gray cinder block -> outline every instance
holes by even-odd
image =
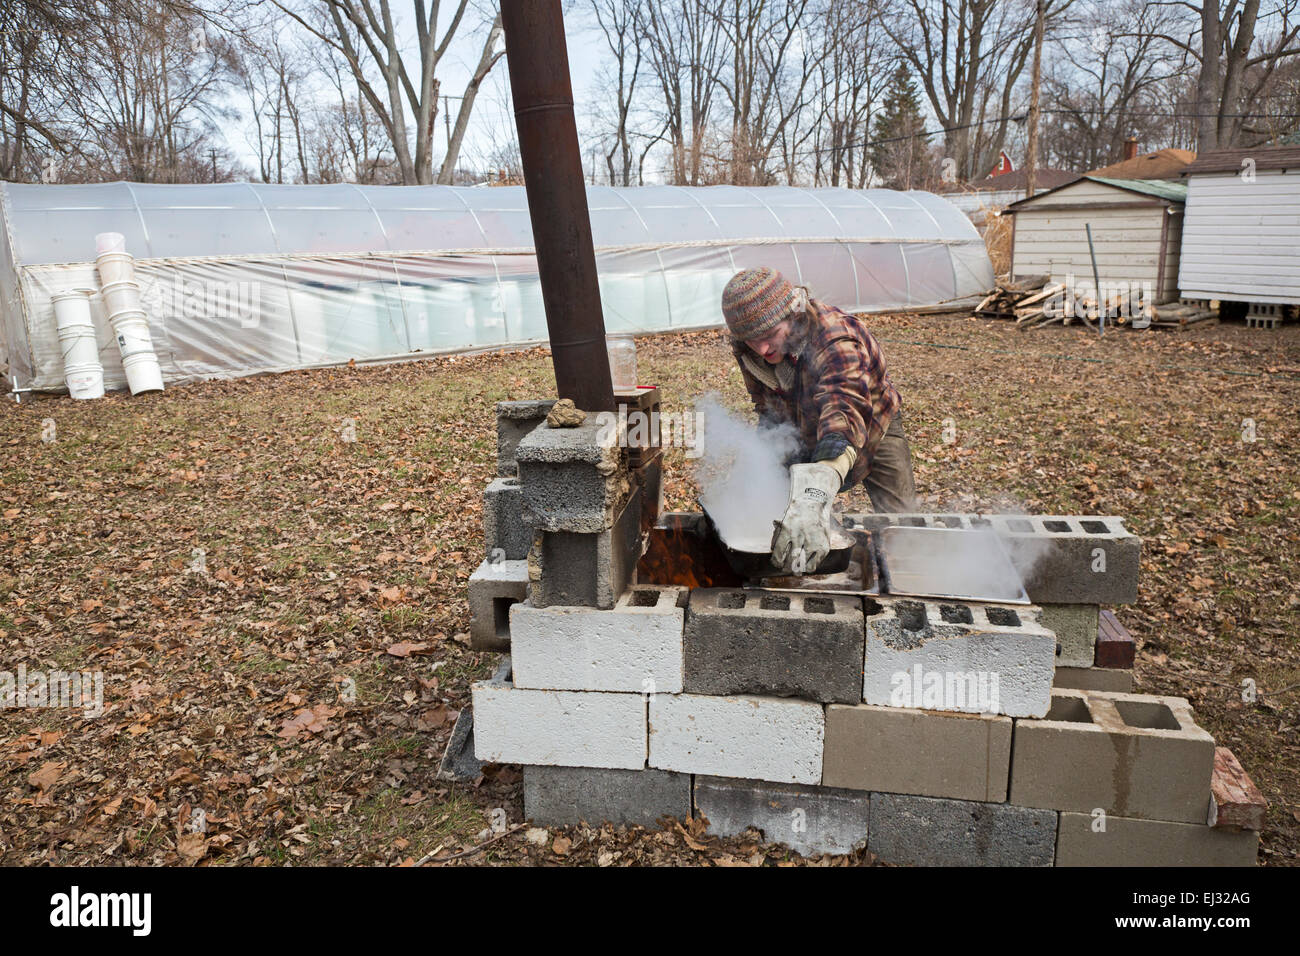
[[[1061,812],[1056,857],[1056,866],[1141,867],[1247,867],[1256,865],[1259,837],[1258,831],[1217,829],[1204,824],[1143,820],[1107,815],[1103,819],[1093,813]]]
[[[517,474],[515,451],[522,438],[544,421],[554,403],[554,399],[540,400],[506,401],[496,403],[498,454],[498,475],[511,476]]]
[[[514,449],[523,491],[523,521],[548,532],[597,533],[612,527],[631,494],[626,449],[618,445],[616,429],[612,431],[593,415],[584,424],[571,428],[535,427]]]
[[[495,561],[491,559],[483,561],[468,581],[468,598],[470,609],[470,633],[471,647],[476,650],[499,651],[506,650],[510,647],[509,610],[512,605],[527,599],[528,577],[527,562],[522,560],[510,561]]]
[[[544,531],[536,534],[528,559],[529,594],[534,607],[561,605],[611,609],[629,585],[641,554],[640,514],[641,506],[640,498],[634,495],[610,529],[593,533],[557,532]]]
[[[691,776],[687,774],[656,770],[629,770],[530,765],[523,768],[525,816],[540,826],[567,826],[582,822],[597,825],[606,822],[617,825],[636,825],[654,829],[661,817],[685,819],[691,815]]]
[[[1088,667],[1061,667],[1056,668],[1053,684],[1054,688],[1082,690],[1094,690],[1123,693],[1131,693],[1134,685],[1132,669]]]
[[[741,694],[795,697],[811,701],[857,703],[860,698],[864,638],[861,600],[844,596],[745,591],[737,589],[696,589],[691,592],[684,639],[685,693],[723,696]]]
[[[522,519],[522,487],[517,478],[499,477],[489,484],[483,495],[483,521],[485,548],[490,557],[499,549],[506,560],[525,560],[532,543],[534,530]]]
[[[1057,815],[1054,811],[1015,806],[883,793],[871,793],[869,850],[884,862],[917,866],[1029,866],[1044,867],[1053,865],[1057,835]]]
[[[1208,817],[1215,744],[1210,734],[1196,725],[1190,705],[1182,698],[1056,689],[1046,719],[1015,721],[1009,801],[1018,805],[1089,813],[1098,808],[1113,816],[1203,824]]]
[[[1041,623],[1056,635],[1058,649],[1056,667],[1093,667],[1098,632],[1100,607],[1095,604],[1049,604],[1042,605]]]
[[[767,842],[784,844],[802,855],[846,854],[867,845],[870,799],[868,793],[817,786],[767,783],[744,779],[696,776],[694,787],[696,813],[708,819],[708,831],[721,836],[737,836],[750,827],[761,831]]]

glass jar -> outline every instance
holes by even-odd
[[[635,390],[637,386],[637,371],[636,348],[633,336],[624,334],[607,335],[607,350],[613,387],[615,391]]]

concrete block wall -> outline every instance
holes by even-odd
[[[520,441],[544,420],[554,404],[555,399],[498,402],[496,406],[497,422],[498,476],[517,476],[515,451]]]

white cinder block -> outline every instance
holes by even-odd
[[[650,698],[650,767],[706,775],[808,784],[820,784],[824,749],[824,711],[819,704],[774,697],[681,695],[656,694]]]
[[[863,698],[867,704],[939,711],[998,714],[1016,717],[1043,717],[1050,707],[1055,663],[1056,636],[1040,624],[1040,610],[1035,607],[901,600],[885,604],[882,613],[867,618]]]
[[[676,694],[683,690],[683,646],[684,610],[676,605],[681,589],[635,588],[622,596],[613,610],[559,606],[536,608],[527,603],[514,605],[510,611],[511,649],[515,688]]]
[[[647,754],[646,698],[637,694],[531,690],[517,689],[507,682],[482,682],[472,685],[475,756],[483,762],[536,765],[634,769],[644,768]]]

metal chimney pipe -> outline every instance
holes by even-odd
[[[501,0],[501,13],[522,163],[558,393],[586,411],[616,411],[608,358],[590,221],[575,120],[561,0]]]

